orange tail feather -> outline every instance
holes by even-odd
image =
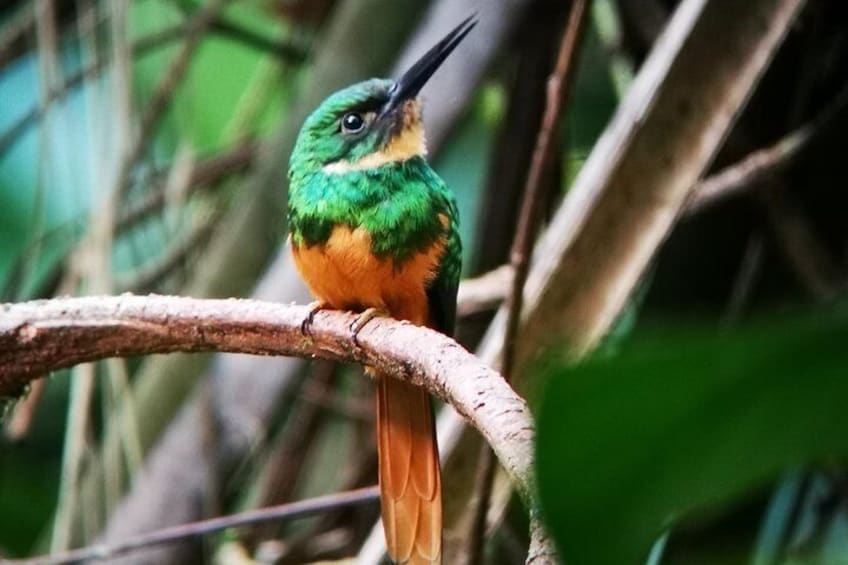
[[[433,415],[429,394],[423,389],[384,375],[377,375],[377,428],[382,519],[386,537],[388,553],[394,562],[405,565],[432,565],[441,563],[442,529],[442,515],[440,471]]]

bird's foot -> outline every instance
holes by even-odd
[[[328,308],[327,302],[319,301],[314,301],[309,304],[309,312],[300,325],[301,333],[305,336],[310,335],[311,331],[311,327],[314,321],[315,314],[320,311]]]
[[[350,325],[349,327],[355,345],[359,346],[358,335],[359,333],[369,321],[375,318],[382,317],[390,317],[389,313],[385,310],[380,308],[370,307],[360,313]]]

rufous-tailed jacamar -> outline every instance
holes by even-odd
[[[470,17],[424,55],[398,80],[371,79],[332,94],[305,121],[290,159],[289,225],[293,255],[300,272],[318,302],[312,307],[353,310],[361,313],[355,332],[375,311],[452,335],[461,258],[457,209],[453,195],[425,160],[426,150],[418,92],[476,22]],[[441,563],[442,523],[440,472],[432,407],[426,390],[370,370],[377,383],[377,429],[382,516],[389,555],[396,563]]]

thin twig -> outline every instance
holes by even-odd
[[[299,63],[305,60],[308,54],[306,49],[293,43],[284,41],[278,42],[258,36],[231,23],[219,18],[212,22],[210,31],[242,42],[251,47],[268,51],[285,60],[295,63]],[[190,24],[180,23],[152,33],[133,42],[131,49],[134,58],[141,57],[156,49],[165,47],[172,42],[180,40],[185,36]],[[60,87],[48,91],[47,98],[51,104],[57,102],[71,91],[79,87],[88,79],[96,77],[105,67],[107,60],[102,59],[92,62],[69,76]],[[0,135],[0,155],[4,154],[21,136],[43,118],[44,110],[36,104]],[[2,60],[2,45],[0,45],[0,60]]]
[[[535,145],[528,141],[537,138],[545,106],[545,89],[556,59],[557,51],[571,2],[541,2],[522,19],[523,25],[515,31],[507,59],[498,65],[499,72],[505,76],[502,87],[508,95],[485,174],[486,184],[481,193],[478,213],[481,220],[476,228],[475,241],[486,242],[475,251],[475,269],[489,270],[509,259],[509,252],[514,239],[522,194]],[[556,177],[552,166],[548,178]]]
[[[270,53],[282,60],[300,62],[306,58],[307,53],[306,49],[291,42],[281,41],[270,39],[255,33],[248,29],[239,26],[223,18],[219,17],[212,22],[211,30],[221,35],[258,50]]]
[[[121,292],[144,292],[156,289],[161,282],[172,274],[180,265],[184,264],[192,252],[198,249],[209,237],[216,224],[216,216],[199,220],[179,241],[168,246],[161,256],[140,268],[121,277],[117,277],[114,286]]]
[[[276,521],[302,518],[342,508],[376,502],[379,497],[379,486],[372,486],[304,500],[181,525],[167,528],[140,535],[112,545],[95,545],[62,553],[28,559],[6,561],[6,563],[24,565],[58,565],[113,558],[138,549],[170,543],[189,538],[200,537],[227,529]]]
[[[530,258],[537,228],[537,220],[541,206],[544,180],[557,147],[557,135],[563,110],[566,105],[576,71],[580,44],[586,21],[586,0],[573,0],[555,65],[547,84],[545,107],[525,185],[516,233],[510,256],[513,274],[512,286],[507,299],[507,318],[503,344],[502,371],[508,382],[511,378],[514,366],[515,339],[518,330],[523,302],[523,291],[529,269]],[[497,462],[493,456],[482,456],[478,462],[479,494],[468,545],[468,563],[480,563],[486,532],[486,522]]]
[[[240,171],[250,165],[257,153],[258,143],[251,140],[242,143],[224,152],[201,160],[194,164],[186,188],[189,194],[198,189],[209,186],[223,177]],[[136,202],[130,205],[116,222],[116,231],[124,231],[158,211],[166,204],[166,194],[164,188],[166,171],[153,174],[153,187],[144,191],[144,196]]]
[[[163,74],[140,119],[139,131],[127,155],[122,159],[114,192],[119,201],[129,187],[131,173],[148,147],[160,118],[171,103],[175,90],[188,68],[195,50],[227,0],[210,0],[201,7],[192,18],[185,33],[185,39],[180,51]]]
[[[258,152],[258,143],[250,139],[224,152],[207,157],[195,163],[189,177],[186,189],[188,195],[210,187],[222,178],[242,171],[252,163]],[[137,200],[128,205],[124,212],[119,215],[114,229],[118,233],[125,232],[159,211],[165,206],[167,198],[164,184],[170,166],[152,174],[151,187],[143,191],[143,195]],[[475,281],[468,290],[471,294],[468,300],[491,301],[496,305],[503,299],[505,288],[498,288],[495,281],[485,281],[481,280],[479,286]],[[78,237],[77,227],[70,231],[68,225],[63,225],[40,235],[38,240],[29,245],[46,245],[47,238],[77,241]],[[62,277],[62,261],[58,261],[56,270],[32,296],[42,297],[54,294],[52,290]],[[0,296],[12,297],[15,284],[22,276],[22,270],[26,267],[22,263],[22,259],[18,259],[11,270],[13,274]],[[72,226],[82,225],[83,220],[79,219],[68,223]],[[482,303],[468,307],[485,309],[486,304]],[[20,255],[34,252],[28,246]],[[68,252],[69,256],[75,250],[71,248]],[[70,257],[66,257],[63,262],[67,263]]]
[[[741,160],[697,183],[682,213],[688,215],[706,208],[727,198],[757,186],[781,172],[809,147],[848,106],[848,86],[845,86],[828,105],[811,120],[788,134],[772,145],[751,153]]]
[[[303,403],[293,407],[286,426],[268,458],[267,470],[259,485],[258,504],[262,506],[279,504],[290,499],[293,493],[309,457],[310,447],[315,445],[315,437],[322,428],[322,410],[315,404]],[[308,380],[309,384],[324,393],[329,392],[338,377],[338,363],[324,362],[316,365]],[[255,548],[258,543],[275,538],[278,531],[272,524],[262,527],[258,527],[245,537],[246,545]]]
[[[556,139],[561,115],[566,104],[576,70],[577,52],[585,25],[586,0],[574,0],[560,47],[556,64],[547,86],[547,101],[525,186],[517,230],[511,254],[511,262],[514,272],[511,292],[507,299],[508,309],[502,364],[504,374],[509,378],[512,370],[515,337],[520,319],[524,286],[527,276],[541,198],[542,182],[556,147]]]
[[[503,265],[488,272],[473,278],[461,281],[457,298],[457,317],[462,318],[480,312],[497,308],[507,295],[511,286],[513,269],[511,265]]]
[[[793,197],[781,186],[776,190],[764,191],[760,200],[779,249],[804,288],[816,299],[822,302],[832,301],[848,287],[848,279],[817,233],[815,229]]]
[[[7,19],[0,32],[0,69],[4,68],[10,58],[14,43],[20,39],[33,25],[35,21],[35,11],[33,2],[22,2],[13,15]]]
[[[177,38],[184,39],[184,44],[156,87],[153,95],[141,119],[140,130],[135,143],[126,157],[119,175],[119,186],[124,187],[129,180],[129,175],[146,148],[161,115],[168,106],[174,90],[191,61],[191,56],[205,32],[211,25],[226,0],[216,0],[203,5],[187,24],[164,30],[142,41],[141,45],[136,45],[132,50],[134,54],[162,44],[162,42]],[[10,147],[16,139],[44,115],[45,108],[35,108],[26,114],[0,137],[0,155]],[[104,62],[94,62],[66,81],[61,88],[50,88],[46,97],[48,105],[60,98],[69,90],[77,86],[90,76],[95,75],[103,68]]]
[[[33,381],[26,397],[19,402],[15,407],[14,412],[9,418],[4,427],[6,435],[10,440],[15,441],[23,439],[29,432],[36,410],[41,399],[46,385],[46,380],[42,378]]]
[[[750,297],[761,271],[765,248],[763,234],[757,229],[749,237],[734,280],[729,298],[721,317],[722,326],[730,326],[736,323]]]
[[[52,104],[60,100],[71,91],[81,86],[86,80],[94,78],[106,67],[108,59],[99,57],[66,78],[60,87],[48,89],[46,97],[48,104]],[[43,119],[46,110],[40,105],[35,105],[8,128],[0,137],[0,156],[4,153],[30,128]],[[132,51],[134,56],[140,56],[155,48],[162,47],[183,37],[185,29],[183,23],[151,34],[138,40],[133,44]]]
[[[476,493],[476,503],[473,507],[473,513],[465,557],[465,564],[472,565],[482,562],[482,558],[487,529],[487,520],[497,467],[497,461],[490,447],[483,442],[479,447],[479,454],[474,482]]]
[[[288,563],[311,563],[318,560],[313,542],[314,538],[322,532],[334,530],[361,521],[356,519],[362,517],[364,513],[360,512],[355,516],[352,509],[345,512],[324,515],[309,528],[300,532],[293,532],[286,539],[285,550],[280,556],[281,562]],[[362,485],[370,484],[377,472],[377,460],[376,445],[372,425],[360,426],[357,432],[361,448],[362,456],[357,458],[344,468],[341,484],[346,485],[345,489],[355,488]],[[368,516],[369,521],[374,519],[379,513],[379,508],[372,516]]]
[[[69,406],[66,417],[58,501],[55,513],[50,547],[53,552],[64,550],[72,544],[75,527],[78,523],[73,520],[73,515],[79,502],[82,462],[85,455],[90,433],[88,416],[95,382],[94,373],[94,364],[85,363],[73,368],[74,377],[71,384]]]
[[[100,153],[90,153],[92,177],[97,181],[96,203],[92,210],[87,236],[78,248],[88,257],[82,270],[83,276],[82,285],[90,292],[105,294],[111,293],[113,288],[113,274],[114,224],[121,199],[117,191],[112,189],[113,175],[121,160],[131,148],[133,139],[132,100],[133,81],[131,48],[129,42],[129,0],[115,0],[105,8],[109,25],[109,53],[109,92],[115,107],[108,129],[95,122],[96,112],[88,113],[91,137],[98,142]],[[127,462],[136,462],[127,469],[131,478],[140,463],[134,402],[130,402],[128,370],[120,359],[100,365],[106,376],[102,390],[107,414],[112,404],[125,400],[126,409],[115,419],[115,426],[122,438],[120,453],[125,453]],[[103,458],[100,462],[104,469],[103,496],[108,508],[120,499],[124,474],[122,461],[117,457],[113,459]],[[80,511],[74,511],[69,519],[74,520]],[[99,161],[106,154],[109,165]],[[97,54],[96,44],[91,51]],[[89,94],[93,94],[93,89],[88,88]]]
[[[52,525],[50,551],[62,551],[71,545],[75,531],[79,531],[71,517],[79,501],[78,483],[85,454],[85,447],[89,439],[87,413],[93,388],[93,368],[89,364],[77,367],[78,377],[72,384],[64,435],[61,467],[55,517]],[[38,159],[38,179],[36,183],[36,208],[38,215],[32,232],[36,234],[42,232],[44,192],[45,182],[54,174],[51,135],[60,126],[61,112],[55,108],[51,110],[48,94],[60,80],[61,66],[58,55],[58,39],[56,5],[48,0],[36,0],[34,4],[40,90],[39,106],[45,114],[45,126],[38,133],[39,154]],[[39,245],[35,245],[30,256],[26,260],[25,272],[31,272],[40,253]]]

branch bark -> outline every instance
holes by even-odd
[[[751,152],[746,157],[700,181],[692,190],[690,197],[684,207],[683,214],[688,215],[701,211],[727,199],[750,190],[777,176],[790,166],[802,154],[809,151],[811,147],[848,107],[848,87],[844,87],[828,105],[811,120],[789,133],[772,145]]]
[[[151,295],[145,297],[125,295],[117,297],[67,298],[5,305],[0,312],[0,395],[8,397],[21,393],[26,384],[44,373],[99,359],[157,353],[214,351],[266,355],[293,355],[364,364],[423,387],[455,408],[487,439],[524,499],[534,506],[532,477],[534,428],[528,406],[499,375],[448,337],[432,330],[389,319],[377,319],[365,326],[354,342],[349,329],[356,316],[350,313],[323,310],[316,315],[309,336],[301,333],[301,324],[310,311],[307,306],[287,305],[242,299],[200,299]]]
[[[609,330],[680,213],[692,188],[712,159],[777,50],[804,0],[759,0],[741,3],[686,0],[681,4],[637,77],[631,90],[580,173],[535,255],[540,260],[528,279],[525,296],[528,307],[522,334],[526,348],[516,357],[528,359],[550,334],[563,338],[578,356],[590,351]],[[722,50],[715,49],[715,37],[723,37]]]

